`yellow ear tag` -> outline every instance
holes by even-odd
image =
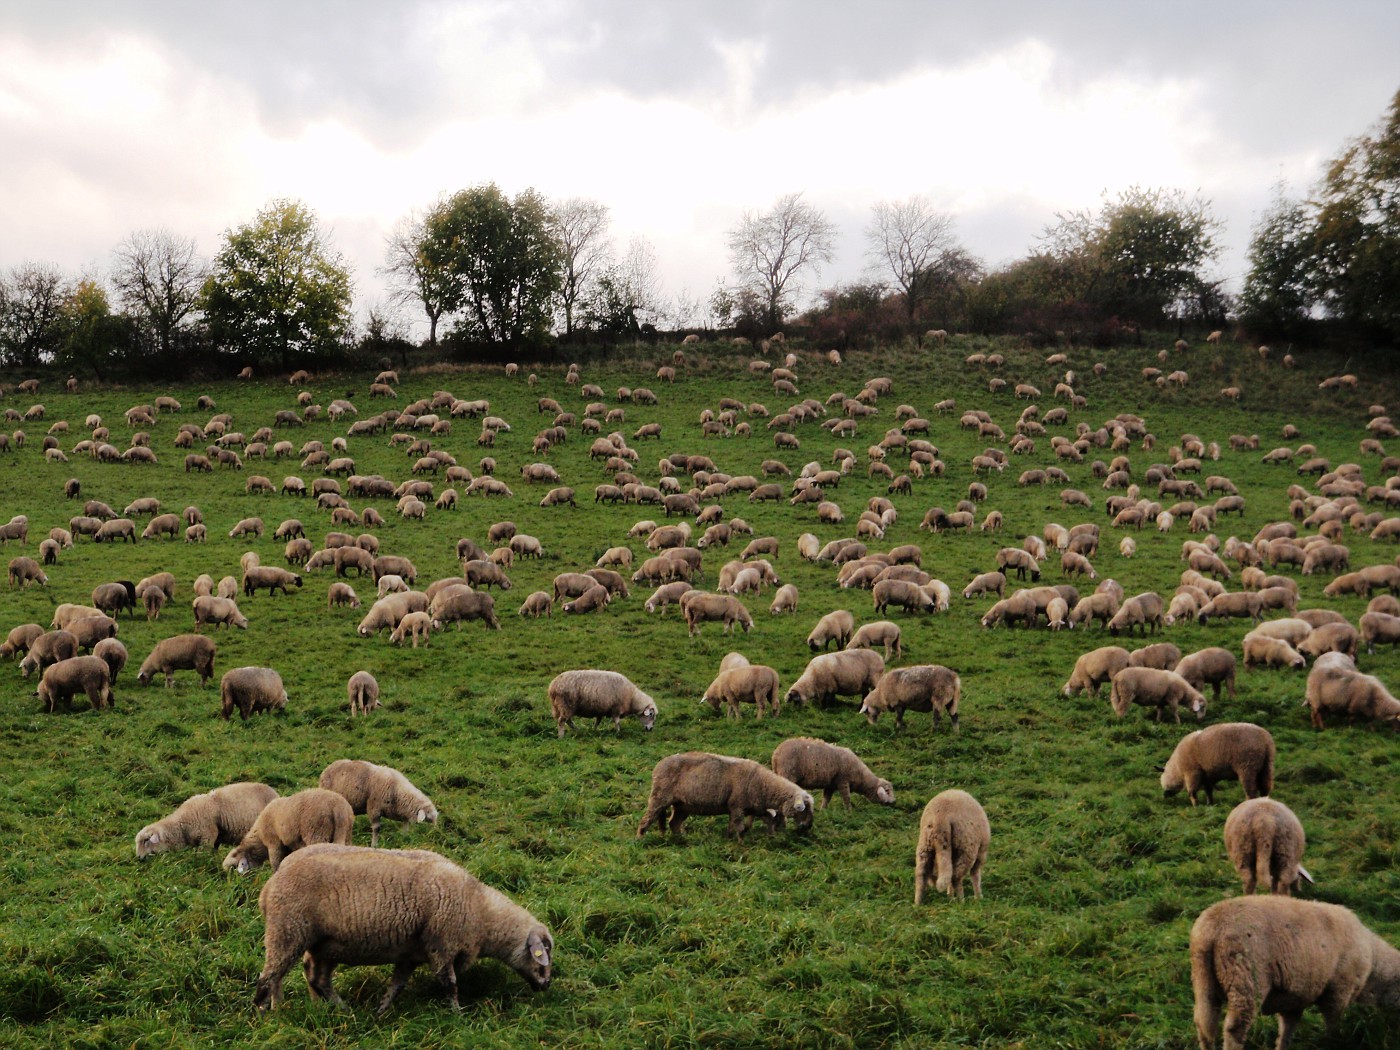
[[[533,952],[533,956],[536,958],[542,958],[545,953],[541,950],[536,948]]]

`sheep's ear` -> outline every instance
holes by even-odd
[[[153,845],[159,844],[161,840],[159,832],[151,832],[144,841],[148,844]]]
[[[773,818],[776,818],[778,814],[778,811],[772,808],[765,810],[769,816]]]
[[[1155,772],[1160,773],[1164,773],[1166,770],[1164,765],[1154,765],[1153,768]]]
[[[1300,876],[1310,884],[1315,884],[1315,880],[1307,870],[1301,864],[1297,866]]]
[[[547,938],[543,936],[538,932],[533,932],[528,936],[526,946],[531,958],[541,965],[548,967],[551,963],[551,954],[552,946]]]

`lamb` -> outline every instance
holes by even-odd
[[[226,626],[230,625],[246,630],[250,621],[241,613],[234,599],[216,596],[198,596],[192,602],[195,626],[211,625],[216,627],[221,625]]]
[[[592,717],[598,725],[605,717],[613,720],[615,731],[620,732],[621,719],[626,715],[636,715],[646,731],[652,731],[658,711],[655,701],[622,674],[611,670],[580,669],[563,672],[552,680],[547,691],[560,739],[564,736],[566,727],[572,728],[574,717]]]
[[[416,611],[405,614],[391,633],[390,640],[391,644],[400,645],[407,639],[411,639],[413,648],[417,648],[421,637],[425,646],[429,643],[433,620],[426,611]]]
[[[1400,952],[1365,927],[1352,911],[1337,905],[1273,895],[1234,898],[1218,902],[1201,914],[1192,927],[1190,942],[1195,1027],[1201,1048],[1214,1048],[1222,1005],[1226,1007],[1224,1026],[1227,1048],[1241,1048],[1260,1010],[1279,1013],[1278,1047],[1289,1046],[1305,1008],[1316,1004],[1333,1030],[1346,1008],[1353,1003],[1381,1005],[1393,1010],[1400,1006]]]
[[[1083,654],[1077,659],[1073,672],[1061,691],[1067,697],[1086,692],[1092,699],[1097,700],[1100,685],[1111,681],[1116,674],[1129,665],[1130,654],[1125,648],[1114,646],[1104,646]]]
[[[812,658],[799,678],[793,683],[785,697],[787,702],[820,702],[824,704],[839,696],[850,695],[865,696],[875,687],[884,671],[884,661],[880,655],[871,650],[860,649],[821,654]]]
[[[175,670],[193,670],[199,675],[201,688],[212,678],[217,648],[212,638],[198,634],[183,634],[160,640],[139,668],[137,679],[142,685],[149,685],[154,675],[159,673],[164,675],[166,688],[172,688]]]
[[[902,657],[901,630],[898,625],[890,621],[874,621],[860,627],[845,647],[847,649],[872,649],[876,646],[882,646],[884,650],[884,660],[889,661],[892,657],[897,658]]]
[[[807,638],[809,649],[814,652],[825,649],[830,643],[835,642],[838,650],[848,645],[855,628],[853,614],[846,610],[836,610],[825,615],[820,619]]]
[[[250,715],[270,710],[284,710],[288,697],[280,674],[274,669],[263,667],[245,666],[225,672],[221,679],[221,716],[226,722],[236,706],[244,722]]]
[[[276,873],[286,856],[305,846],[326,842],[350,845],[354,819],[351,805],[341,793],[322,788],[312,788],[287,796],[280,796],[269,801],[258,815],[251,829],[225,857],[221,867],[245,874],[267,862]]]
[[[354,673],[347,682],[347,692],[351,719],[357,714],[365,715],[380,707],[380,688],[378,682],[370,672],[362,670]]]
[[[1164,709],[1170,712],[1174,722],[1180,723],[1179,706],[1185,704],[1200,720],[1205,717],[1206,705],[1205,697],[1174,672],[1151,668],[1130,666],[1119,672],[1112,679],[1110,701],[1114,711],[1121,718],[1132,704],[1156,708],[1156,718],[1160,723]]]
[[[405,775],[393,768],[359,760],[339,759],[329,764],[319,777],[319,787],[340,794],[350,805],[355,814],[367,814],[371,820],[372,846],[377,846],[380,826],[384,818],[405,823],[437,823],[438,811],[429,797],[411,783]]]
[[[1323,666],[1320,661],[1309,673],[1304,700],[1310,708],[1312,725],[1319,730],[1324,728],[1323,714],[1346,715],[1350,722],[1359,717],[1378,722],[1385,721],[1396,729],[1400,729],[1400,703],[1379,679],[1350,669]]]
[[[261,1009],[277,1006],[282,997],[282,980],[288,969],[304,956],[311,994],[341,1005],[332,983],[335,966],[395,962],[394,975],[377,1011],[384,1014],[419,963],[425,960],[448,989],[450,1005],[459,1010],[456,970],[486,955],[506,962],[539,991],[549,988],[554,944],[548,929],[506,896],[476,880],[456,864],[430,851],[387,851],[323,844],[297,851],[265,885],[258,901],[266,922],[264,967],[258,979],[254,1004]]]
[[[756,718],[761,721],[770,706],[775,717],[781,710],[781,696],[778,673],[770,667],[751,664],[731,669],[723,669],[706,689],[701,702],[707,703],[717,712],[721,703],[726,704],[726,714],[740,719],[739,703],[743,702],[756,705]]]
[[[1288,897],[1303,878],[1313,881],[1300,862],[1307,841],[1301,822],[1287,806],[1271,798],[1254,798],[1241,803],[1232,810],[1225,823],[1224,836],[1227,852],[1242,880],[1244,894],[1253,895],[1261,881],[1274,894]]]
[[[4,643],[0,645],[0,657],[8,658],[27,653],[34,640],[44,634],[44,628],[36,623],[28,623],[16,627],[10,630]]]
[[[1272,793],[1275,759],[1275,744],[1269,732],[1261,727],[1247,723],[1221,723],[1189,734],[1179,742],[1161,773],[1161,785],[1165,796],[1170,797],[1186,789],[1193,807],[1197,804],[1197,792],[1204,791],[1208,805],[1214,803],[1213,786],[1222,779],[1238,779],[1248,800]]]
[[[270,801],[278,797],[278,793],[268,785],[256,782],[237,782],[188,798],[166,817],[142,828],[135,837],[136,859],[143,860],[158,853],[174,852],[189,848],[215,848],[220,845],[236,845],[252,828],[258,816]]]
[[[1180,659],[1172,669],[1194,688],[1203,693],[1205,684],[1210,683],[1213,688],[1213,701],[1219,703],[1222,685],[1226,687],[1230,699],[1236,699],[1236,659],[1229,650],[1218,647],[1210,647],[1192,653]]]
[[[873,726],[883,710],[895,712],[897,729],[902,728],[905,710],[932,711],[935,729],[940,724],[943,711],[948,712],[954,733],[959,727],[960,678],[957,673],[942,665],[926,664],[886,671],[864,700],[860,711]]]
[[[96,642],[92,650],[92,655],[101,659],[107,664],[111,683],[115,685],[119,672],[126,666],[129,655],[125,645],[112,636]]]
[[[790,818],[799,830],[811,827],[814,806],[811,793],[754,761],[702,752],[688,752],[664,757],[653,769],[651,789],[646,811],[636,836],[641,839],[654,823],[663,835],[668,821],[672,836],[683,836],[685,820],[692,815],[729,815],[728,831],[740,842],[756,816],[764,821],[771,835]]]
[[[871,801],[886,805],[895,804],[895,794],[892,784],[887,780],[877,777],[852,750],[809,737],[788,738],[779,744],[772,755],[771,767],[776,774],[808,790],[821,789],[824,793],[821,809],[826,809],[833,795],[839,792],[847,810],[851,808],[850,796],[852,788]]]
[[[970,877],[975,897],[981,898],[981,876],[990,841],[990,826],[984,809],[971,794],[950,788],[933,797],[923,810],[915,862],[915,905],[919,906],[930,883],[947,895],[962,898],[964,880]]]
[[[43,673],[37,692],[48,713],[53,713],[58,703],[71,710],[71,698],[79,692],[85,694],[94,710],[112,707],[111,679],[109,665],[100,656],[84,655],[61,660],[49,666]]]

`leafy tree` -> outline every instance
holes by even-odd
[[[739,223],[728,234],[728,246],[732,265],[741,285],[761,297],[765,305],[765,317],[770,330],[777,330],[796,290],[795,278],[805,270],[817,271],[821,263],[830,261],[833,256],[836,229],[817,208],[803,201],[801,192],[785,194],[765,213],[745,212]]]
[[[564,334],[566,339],[573,335],[576,309],[588,295],[593,282],[607,265],[611,256],[611,243],[608,236],[609,210],[605,204],[589,198],[573,197],[560,202],[552,208],[555,234],[559,244],[561,259],[560,303],[564,313]]]
[[[1112,199],[1105,195],[1098,214],[1084,211],[1057,214],[1058,222],[1043,235],[1043,249],[1063,265],[1065,274],[1079,273],[1079,286],[1071,289],[1069,297],[1082,302],[1101,317],[1115,316],[1145,325],[1160,324],[1213,286],[1204,271],[1219,253],[1216,237],[1220,229],[1207,201],[1175,189],[1145,189],[1134,186]]]
[[[261,210],[252,222],[227,232],[204,287],[203,304],[213,342],[226,351],[279,362],[284,370],[295,361],[339,354],[352,325],[350,274],[339,253],[331,247],[313,211],[299,201],[278,199]]]
[[[107,292],[100,284],[86,277],[71,288],[61,303],[57,324],[61,337],[55,356],[55,364],[72,372],[92,371],[99,380],[104,380],[123,364],[134,344],[132,322],[112,312]]]
[[[380,272],[389,277],[393,301],[400,304],[421,306],[429,323],[429,346],[436,346],[438,323],[448,308],[454,287],[452,275],[432,258],[427,248],[428,227],[426,217],[415,212],[401,219],[386,239],[386,262]]]
[[[968,276],[981,268],[954,237],[952,216],[935,210],[926,198],[915,195],[903,200],[878,202],[872,209],[872,220],[866,232],[871,270],[882,276],[889,276],[902,295],[907,321],[913,323],[921,307],[937,290],[942,292],[945,319],[949,295]]]
[[[119,301],[127,313],[136,318],[163,358],[169,358],[178,331],[196,316],[208,266],[197,252],[193,238],[181,238],[164,229],[134,231],[116,247],[112,281]]]
[[[28,261],[14,267],[0,281],[0,354],[6,364],[22,367],[32,367],[54,356],[63,337],[59,323],[62,305],[69,288],[61,270],[50,264]]]
[[[552,304],[561,284],[561,250],[547,201],[532,188],[509,200],[494,183],[460,191],[436,206],[426,217],[424,251],[430,263],[448,275],[447,308],[460,314],[461,329],[469,338],[510,345],[548,335]]]

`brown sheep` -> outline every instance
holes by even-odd
[[[775,716],[781,712],[781,696],[778,673],[770,667],[762,665],[750,665],[721,671],[706,689],[701,702],[707,703],[717,712],[721,703],[726,704],[726,716],[741,717],[739,706],[741,702],[755,704],[757,719],[762,720],[766,710],[770,708]]]
[[[751,760],[701,752],[688,752],[664,757],[654,768],[646,812],[636,834],[640,839],[653,824],[663,833],[668,825],[673,836],[683,836],[685,821],[692,815],[729,815],[728,833],[740,842],[756,816],[763,821],[772,835],[791,818],[798,829],[811,827],[814,806],[811,793]]]
[[[213,640],[205,636],[197,634],[183,634],[164,639],[157,643],[139,669],[137,679],[142,685],[149,685],[155,674],[164,674],[167,689],[173,687],[174,671],[179,670],[193,670],[199,675],[201,688],[212,678],[217,648]]]
[[[1226,687],[1230,699],[1236,699],[1236,659],[1229,650],[1218,647],[1211,647],[1183,656],[1172,669],[1198,691],[1203,693],[1205,684],[1210,683],[1213,688],[1213,701],[1219,703],[1222,685]]]
[[[215,848],[220,845],[235,845],[250,831],[260,812],[279,794],[266,784],[254,782],[236,782],[186,799],[169,815],[142,828],[135,837],[135,848],[138,861],[163,852],[173,852],[189,848]]]
[[[1298,669],[1306,667],[1306,658],[1284,639],[1271,637],[1256,630],[1246,635],[1243,642],[1243,653],[1245,670],[1252,670],[1255,666],[1293,668]]]
[[[618,732],[623,716],[636,715],[646,731],[652,731],[658,711],[655,701],[622,674],[609,670],[582,669],[563,672],[552,680],[547,691],[560,739],[564,736],[566,728],[572,728],[574,717],[592,717],[597,725],[605,718],[611,718]]]
[[[1062,689],[1063,696],[1069,697],[1081,693],[1085,693],[1097,701],[1099,686],[1111,680],[1120,671],[1129,665],[1130,654],[1126,649],[1116,646],[1104,646],[1083,654],[1077,660],[1074,670]]]
[[[939,725],[944,711],[949,715],[953,732],[958,731],[961,682],[957,673],[942,665],[926,664],[886,671],[865,698],[860,711],[873,726],[883,710],[895,712],[897,729],[903,728],[904,711],[931,711],[935,728]]]
[[[49,666],[44,672],[37,691],[39,699],[43,702],[48,713],[53,713],[59,703],[71,710],[71,697],[80,692],[85,694],[94,710],[112,707],[111,677],[108,663],[98,656],[84,655],[61,660]]]
[[[1181,658],[1180,648],[1171,643],[1157,643],[1134,651],[1130,654],[1129,667],[1146,667],[1169,671],[1174,671]]]
[[[890,621],[874,621],[860,627],[845,648],[850,649],[872,649],[877,646],[882,646],[884,650],[884,657],[887,662],[902,655],[901,630],[898,625]]]
[[[1225,823],[1224,837],[1228,855],[1240,876],[1245,895],[1253,895],[1262,882],[1271,893],[1289,896],[1302,879],[1313,880],[1300,863],[1307,842],[1301,822],[1287,806],[1270,798],[1254,798],[1241,803],[1232,810]]]
[[[822,654],[812,658],[799,678],[793,683],[785,697],[787,702],[809,703],[814,701],[825,704],[839,696],[854,695],[865,697],[875,687],[884,671],[884,662],[880,655],[870,650],[861,649]]]
[[[384,818],[405,823],[437,823],[438,811],[429,797],[410,782],[407,777],[396,769],[359,760],[341,759],[330,763],[320,775],[318,787],[343,795],[355,814],[367,814],[371,820],[372,846],[377,846],[380,825]]]
[[[324,842],[350,845],[354,818],[350,803],[340,793],[320,788],[313,788],[270,800],[259,814],[252,827],[239,843],[225,857],[222,866],[243,875],[267,862],[275,873],[286,856],[303,847]]]
[[[1222,779],[1238,779],[1248,800],[1272,793],[1276,747],[1270,733],[1261,727],[1247,723],[1221,723],[1189,734],[1180,741],[1161,773],[1161,785],[1165,796],[1170,797],[1185,789],[1193,806],[1197,805],[1197,792],[1204,791],[1208,805],[1213,803],[1213,786]]]
[[[838,650],[848,646],[855,628],[853,614],[847,610],[836,610],[822,616],[807,638],[807,643],[811,651],[824,651],[834,641]]]
[[[962,898],[964,880],[970,878],[975,896],[981,898],[981,875],[989,847],[990,827],[985,811],[973,796],[963,791],[951,789],[940,793],[930,800],[922,814],[915,864],[915,905],[919,906],[930,883],[945,894]]]
[[[1305,700],[1311,710],[1311,723],[1318,731],[1324,728],[1323,714],[1344,715],[1351,721],[1361,718],[1376,722],[1385,722],[1400,730],[1400,703],[1379,679],[1356,671],[1323,666],[1319,663],[1310,673],[1307,682]]]
[[[821,808],[826,809],[833,795],[839,792],[847,810],[851,808],[851,788],[870,800],[885,805],[894,805],[895,795],[892,783],[874,775],[867,765],[851,750],[808,737],[786,739],[774,750],[770,767],[778,775],[808,790],[822,790],[824,794]]]
[[[1206,699],[1175,672],[1143,667],[1127,667],[1114,676],[1111,684],[1110,701],[1114,712],[1121,718],[1132,704],[1156,708],[1156,720],[1161,722],[1163,709],[1171,713],[1174,722],[1180,723],[1179,707],[1184,704],[1195,714],[1198,720],[1203,719],[1206,711]]]
[[[239,667],[226,672],[221,679],[221,716],[226,722],[236,706],[244,722],[253,714],[271,710],[284,710],[288,697],[280,675],[274,669],[263,667]]]

